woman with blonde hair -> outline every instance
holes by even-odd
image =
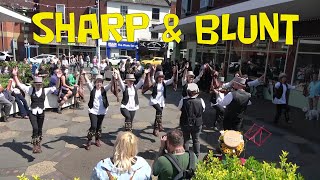
[[[121,133],[117,136],[113,152],[113,156],[111,158],[107,158],[100,161],[93,170],[91,177],[91,180],[111,180],[115,179],[120,180],[147,180],[151,179],[151,168],[145,159],[137,155],[138,151],[138,139],[134,134],[129,131]]]

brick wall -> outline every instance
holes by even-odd
[[[52,6],[56,6],[56,4],[65,4],[66,7],[75,7],[90,6],[94,6],[95,4],[95,0],[56,0],[54,1],[40,0],[40,3],[47,4]],[[79,24],[80,16],[89,13],[89,8],[67,8],[65,9],[66,15],[65,13],[66,23],[69,23],[69,13],[74,13],[75,21],[75,30],[76,36],[77,38]],[[43,24],[50,28],[55,34],[55,21],[51,20],[42,20]],[[39,8],[39,12],[56,12],[56,8],[52,7],[40,6]],[[101,1],[100,2],[100,14],[102,14],[106,13],[105,2]],[[44,33],[41,29],[40,34],[44,34]]]

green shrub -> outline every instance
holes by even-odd
[[[280,155],[280,161],[278,166],[274,163],[260,162],[251,157],[247,159],[245,165],[241,165],[241,163],[238,157],[226,157],[225,161],[221,161],[217,158],[213,156],[213,152],[210,151],[207,158],[207,161],[202,161],[198,163],[195,177],[192,179],[199,180],[209,180],[213,179],[218,180],[227,180],[231,179],[244,180],[280,180],[300,180],[304,179],[301,174],[297,173],[298,166],[287,161],[288,152],[282,151],[282,155]]]
[[[29,64],[20,63],[16,61],[11,61],[7,62],[0,62],[0,67],[4,67],[8,65],[9,69],[13,69],[14,67],[18,67],[19,77],[22,83],[27,84],[32,84],[33,79],[32,78],[32,72]],[[10,79],[10,75],[0,75],[0,83],[2,86],[3,87],[7,87],[8,81]],[[47,77],[43,79],[43,87],[48,87],[49,85],[49,78],[51,77]],[[50,64],[44,64],[43,66],[47,73],[48,71],[49,73]]]

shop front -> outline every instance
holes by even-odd
[[[138,60],[140,59],[139,57],[138,49],[139,47],[137,42],[131,42],[121,41],[117,43],[116,41],[107,41],[106,46],[106,57],[111,58],[121,56],[129,56]]]
[[[168,43],[156,41],[139,41],[139,54],[142,60],[143,59],[149,59],[153,57],[167,57]]]

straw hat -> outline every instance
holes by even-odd
[[[127,74],[126,77],[125,81],[136,81],[136,80],[134,76],[134,74]]]
[[[157,71],[155,75],[156,80],[158,77],[164,77],[164,75],[163,71]]]
[[[97,74],[96,79],[95,81],[100,80],[104,81],[102,80],[104,79],[102,75],[98,75]]]
[[[192,72],[194,71],[188,71],[187,74],[187,76],[191,76],[195,77],[194,73]]]
[[[231,155],[235,155],[239,156],[242,152],[244,149],[244,145],[243,134],[242,136],[241,132],[232,130],[227,130],[225,131],[220,131],[221,135],[219,138],[220,145],[221,151],[225,154]]]
[[[287,77],[288,76],[284,73],[280,73],[279,78],[279,80],[283,78],[283,77]]]
[[[246,79],[239,77],[234,77],[233,82],[243,86],[247,86],[246,85],[245,82],[246,84]]]
[[[42,84],[42,77],[34,77],[34,79],[33,83],[36,84]]]
[[[187,91],[194,93],[197,93],[193,96],[191,97],[197,97],[199,94],[199,89],[197,84],[195,83],[189,83],[187,86]]]

